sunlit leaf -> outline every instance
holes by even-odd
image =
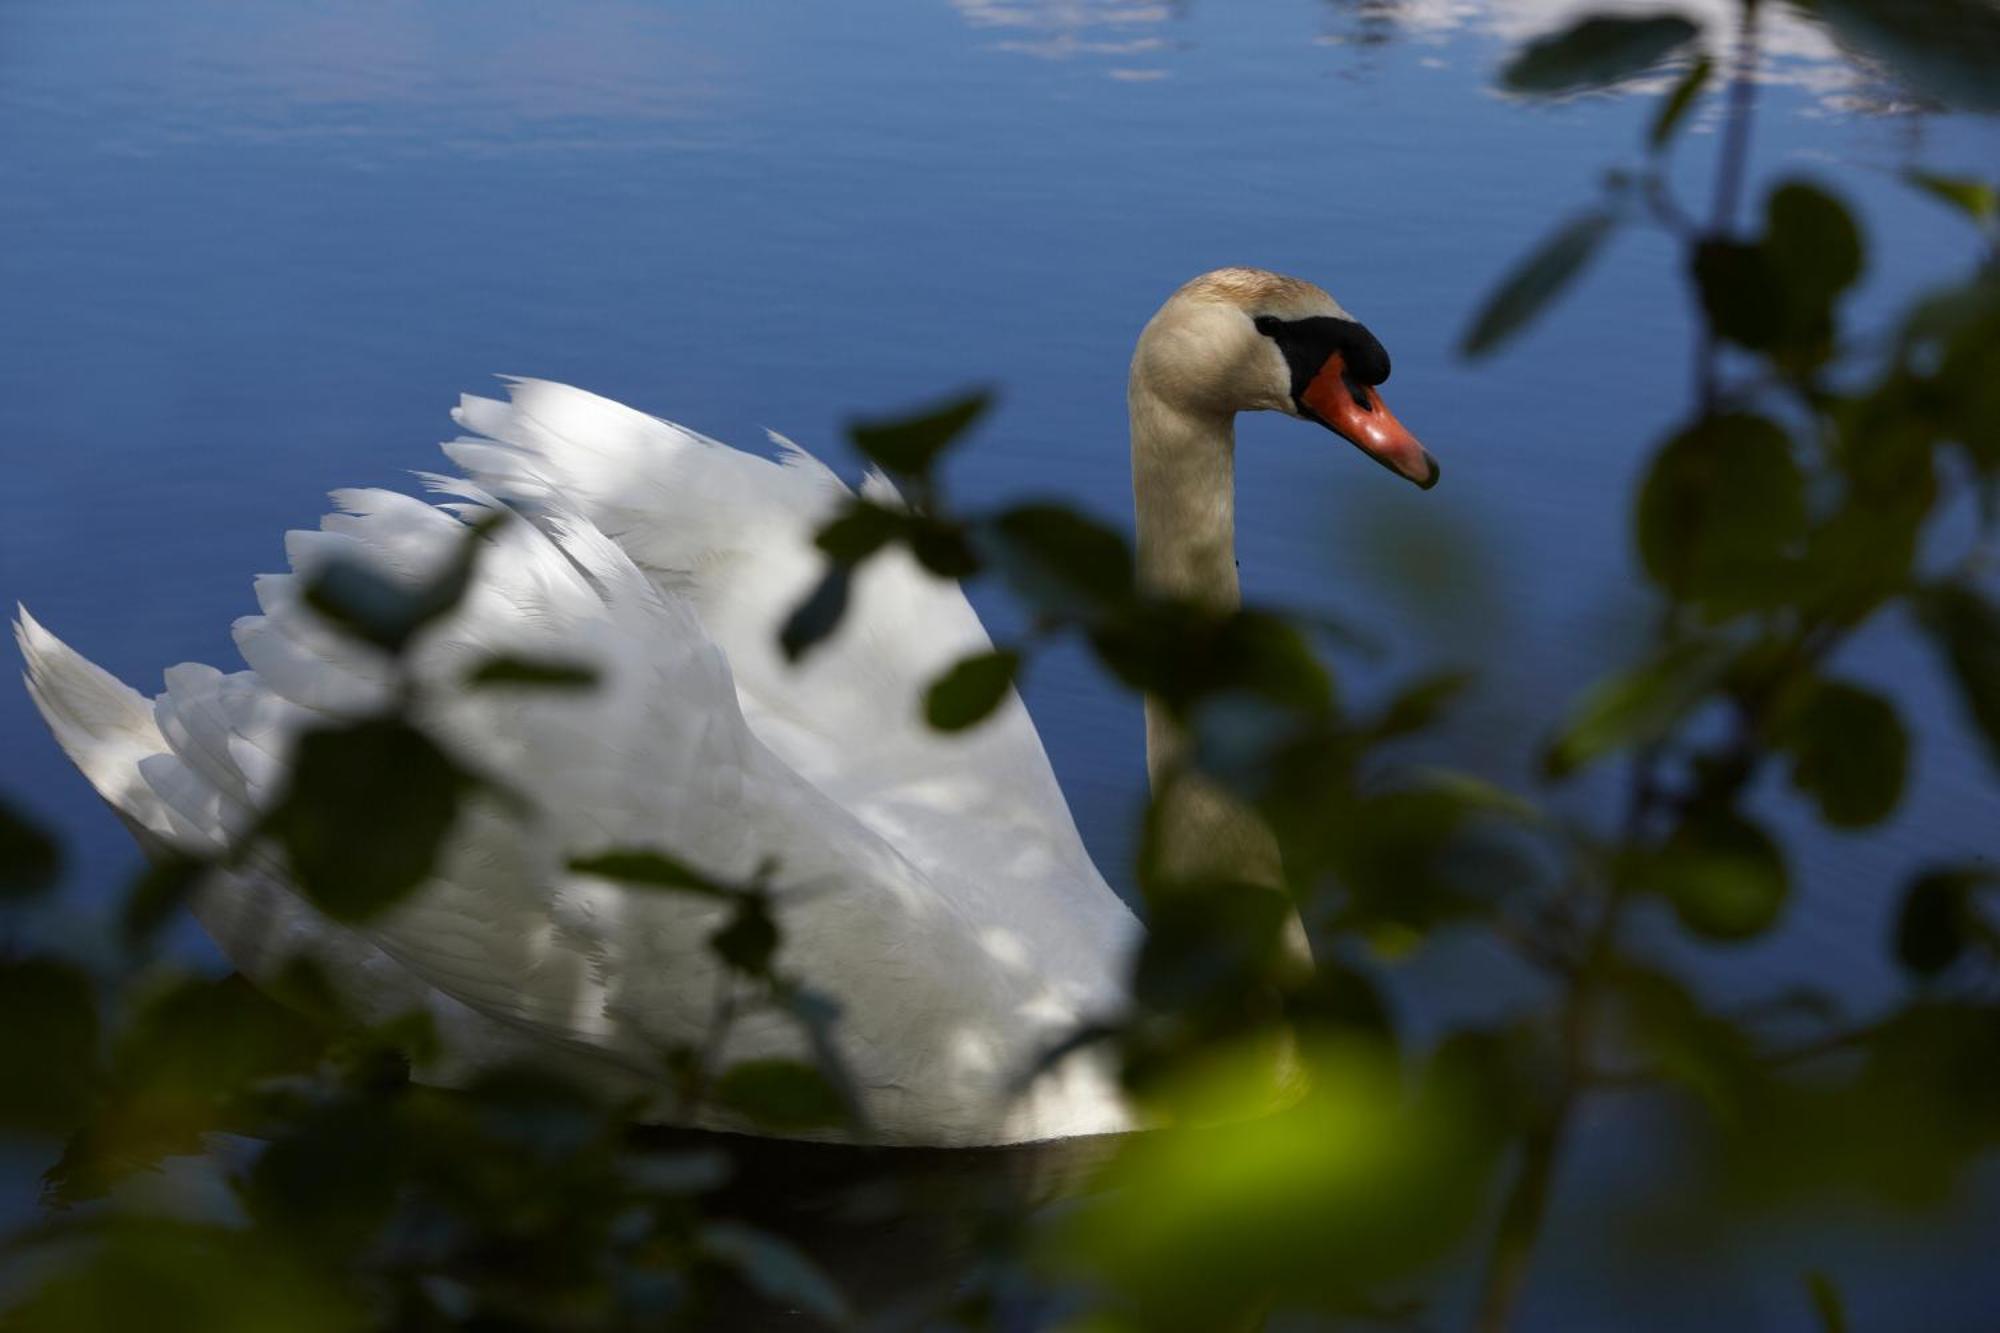
[[[847,1301],[833,1283],[814,1263],[788,1242],[770,1233],[734,1221],[709,1222],[699,1230],[699,1246],[705,1255],[732,1268],[758,1292],[781,1310],[799,1310],[828,1326],[845,1327],[852,1321]]]
[[[1965,707],[1980,730],[1995,764],[2000,764],[2000,608],[1968,584],[1949,581],[1929,588],[1919,602],[1922,621],[1943,654],[1957,683]]]
[[[1601,757],[1630,746],[1648,743],[1665,735],[1710,686],[1720,662],[1708,645],[1690,642],[1677,647],[1656,660],[1599,681],[1582,695],[1544,752],[1543,768],[1552,777],[1562,777]]]
[[[958,731],[972,726],[989,716],[1008,697],[1020,665],[1019,653],[1006,649],[998,649],[965,658],[956,663],[930,685],[925,696],[925,717],[930,726],[941,731]]]
[[[591,688],[598,683],[599,673],[595,667],[585,662],[548,658],[532,658],[513,655],[499,655],[487,659],[465,677],[468,687],[509,686],[554,690],[575,690]]]
[[[1906,181],[1961,212],[1982,228],[1990,227],[2000,215],[2000,194],[1992,183],[1968,177],[1953,176],[1910,168],[1904,175]]]
[[[920,414],[902,418],[861,420],[849,425],[850,438],[860,453],[890,472],[907,476],[926,475],[939,453],[969,429],[990,407],[992,398],[989,392],[976,391]]]
[[[735,890],[680,860],[657,850],[626,848],[573,859],[568,864],[571,871],[647,888],[685,891],[706,896],[723,897],[734,896]]]
[[[1902,795],[1908,763],[1909,740],[1895,706],[1880,694],[1847,683],[1825,680],[1816,682],[1784,723],[1781,741],[1792,755],[1792,783],[1815,800],[1825,820],[1834,827],[1859,828],[1879,822],[1893,811]]]
[[[0,799],[0,902],[35,896],[54,886],[61,873],[61,849],[54,839],[30,822],[9,803]]]
[[[1966,110],[2000,112],[2000,82],[1992,74],[2000,65],[2000,11],[1985,0],[1802,0],[1846,41],[1882,61],[1913,90]]]
[[[307,732],[297,742],[287,794],[263,826],[284,846],[295,883],[315,905],[337,920],[356,921],[373,916],[401,899],[431,874],[470,777],[426,735],[398,719],[377,719]]]
[[[1511,60],[1501,74],[1501,85],[1512,91],[1533,94],[1558,94],[1614,84],[1647,71],[1699,34],[1697,25],[1678,15],[1666,14],[1642,17],[1590,16],[1561,32],[1533,41]]]
[[[829,566],[818,583],[787,619],[781,629],[779,639],[782,652],[788,661],[797,662],[813,647],[833,633],[845,612],[852,579],[852,569],[848,565],[836,563]]]
[[[842,1098],[814,1065],[794,1060],[774,1058],[738,1062],[727,1069],[717,1080],[711,1092],[717,1103],[746,1117],[764,1129],[785,1133],[836,1126],[844,1123],[846,1107]]]
[[[1648,145],[1657,152],[1669,144],[1682,124],[1687,113],[1694,105],[1712,75],[1714,65],[1706,54],[1697,57],[1663,101],[1649,132]]]
[[[1805,483],[1784,430],[1764,417],[1735,413],[1705,418],[1669,441],[1656,456],[1640,493],[1635,529],[1640,554],[1648,574],[1677,598],[1705,603],[1720,616],[1770,604],[1788,592],[1796,576],[1796,557],[1805,533]]]
[[[1615,228],[1616,218],[1601,210],[1591,210],[1569,221],[1528,255],[1490,295],[1461,341],[1461,353],[1471,358],[1490,353],[1525,327],[1582,272],[1588,262]]]
[[[1730,941],[1752,938],[1772,928],[1781,913],[1789,893],[1789,880],[1781,850],[1765,832],[1742,817],[1725,811],[1692,815],[1670,839],[1649,871],[1649,886],[1667,898],[1688,930],[1712,940]]]

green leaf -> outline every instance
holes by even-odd
[[[398,719],[375,719],[306,733],[297,742],[288,792],[263,826],[284,847],[297,885],[317,907],[339,921],[362,921],[393,905],[428,877],[437,863],[439,848],[457,816],[461,796],[472,779],[424,734]]]
[[[1865,250],[1859,229],[1848,209],[1834,196],[1806,182],[1795,180],[1780,185],[1768,199],[1764,248],[1784,284],[1793,309],[1800,316],[1816,316],[1861,276],[1865,265]]]
[[[1907,182],[1960,211],[1983,229],[1991,227],[2000,216],[2000,194],[1992,183],[1975,179],[1910,169],[1903,174]]]
[[[1607,86],[1646,72],[1700,33],[1697,25],[1676,14],[1641,17],[1588,16],[1561,32],[1535,40],[1514,57],[1501,73],[1501,85],[1511,91],[1539,95],[1559,94]]]
[[[768,977],[781,939],[781,934],[765,897],[759,893],[745,893],[738,896],[735,909],[730,919],[710,937],[710,947],[717,957],[737,971],[754,976]]]
[[[559,690],[575,690],[593,688],[600,680],[598,670],[589,663],[547,658],[533,658],[509,655],[496,655],[486,660],[466,676],[467,687],[514,686]]]
[[[1476,678],[1473,672],[1447,671],[1425,677],[1399,691],[1382,710],[1370,730],[1375,739],[1383,740],[1419,731],[1431,726],[1436,719]]]
[[[1708,82],[1713,72],[1713,63],[1705,53],[1695,59],[1662,103],[1649,132],[1648,145],[1655,153],[1665,148],[1671,141]]]
[[[1616,226],[1616,218],[1602,210],[1592,210],[1571,219],[1530,253],[1489,296],[1461,341],[1461,353],[1468,357],[1480,357],[1496,349],[1536,318],[1581,272]]]
[[[979,561],[964,528],[956,523],[920,515],[909,521],[906,535],[911,553],[928,572],[945,579],[964,579],[977,572]]]
[[[1911,89],[1962,109],[2000,113],[2000,81],[1993,74],[2000,66],[2000,11],[1986,0],[1802,0],[1834,29],[1838,37],[1888,65],[1894,74]]]
[[[1696,245],[1691,269],[1710,327],[1720,336],[1755,351],[1772,347],[1784,336],[1787,304],[1784,287],[1762,246],[1732,240],[1706,239]]]
[[[53,887],[60,877],[62,857],[60,846],[46,833],[31,823],[4,800],[0,800],[0,904],[10,899],[24,899],[38,895]]]
[[[699,1230],[699,1245],[703,1254],[732,1268],[763,1297],[783,1311],[797,1310],[838,1329],[852,1323],[847,1302],[836,1287],[816,1265],[788,1242],[768,1232],[731,1221],[708,1222]]]
[[[982,390],[967,394],[935,408],[910,417],[856,421],[849,426],[850,439],[862,454],[891,473],[907,476],[925,476],[940,452],[968,430],[991,407],[991,393]]]
[[[1650,869],[1648,885],[1668,899],[1689,931],[1716,941],[1737,941],[1759,936],[1777,922],[1789,893],[1788,875],[1780,848],[1760,828],[1732,812],[1715,812],[1691,815],[1671,837]]]
[[[851,586],[852,570],[848,565],[836,563],[829,566],[819,582],[788,618],[781,629],[779,639],[781,649],[788,662],[797,662],[812,648],[833,633],[845,612]]]
[[[1013,685],[1021,663],[1020,654],[1008,649],[998,649],[962,659],[935,680],[927,690],[925,701],[925,716],[930,726],[941,731],[961,731],[983,720],[1002,704]]]
[[[1126,606],[1134,597],[1135,580],[1132,553],[1123,535],[1070,508],[1056,503],[1029,503],[1008,508],[990,523],[997,565],[1019,595],[1047,615],[1087,617]]]
[[[1932,976],[1946,969],[1962,954],[1971,937],[1974,919],[1970,897],[1975,890],[1993,882],[1992,873],[1977,869],[1945,868],[1930,870],[1918,876],[1905,892],[1895,926],[1895,951],[1904,968],[1920,976]]]
[[[815,545],[831,559],[845,565],[856,565],[871,556],[896,537],[908,519],[909,515],[856,497],[815,535]]]
[[[1823,680],[1814,683],[1782,724],[1780,741],[1792,754],[1792,784],[1815,800],[1826,822],[1840,828],[1861,828],[1877,823],[1892,813],[1901,797],[1907,773],[1909,740],[1895,706],[1879,694],[1847,683]]]
[[[685,891],[711,897],[735,897],[739,891],[669,855],[652,849],[622,848],[570,860],[567,867],[572,871],[645,888]]]
[[[464,597],[485,539],[511,517],[505,511],[493,513],[468,526],[457,550],[430,579],[413,586],[391,579],[366,564],[346,559],[331,560],[308,578],[303,595],[305,603],[345,633],[393,654],[402,652],[417,633],[455,608]]]
[[[711,1094],[720,1105],[745,1116],[764,1129],[786,1133],[837,1126],[846,1122],[846,1104],[814,1065],[795,1060],[772,1058],[740,1062],[728,1068],[715,1084]]]
[[[1968,584],[1948,581],[1925,590],[1918,604],[1921,620],[1944,655],[1959,688],[1962,700],[1983,736],[1995,765],[2000,765],[2000,609]]]
[[[1797,557],[1806,529],[1805,485],[1787,436],[1777,424],[1760,416],[1734,413],[1707,417],[1669,441],[1656,456],[1640,494],[1635,527],[1642,562],[1651,577],[1677,599],[1699,602],[1722,616],[1774,604],[1790,591],[1797,577]]]
[[[58,1133],[73,1127],[83,1114],[98,1081],[98,1021],[95,989],[89,977],[75,966],[49,958],[29,957],[17,959],[0,958],[0,1095],[0,1132]]]
[[[1563,777],[1600,758],[1631,746],[1646,744],[1664,737],[1712,685],[1721,661],[1710,645],[1691,641],[1675,647],[1656,660],[1597,682],[1582,695],[1543,753],[1543,769],[1550,777]]]

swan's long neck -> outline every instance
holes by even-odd
[[[1241,605],[1234,541],[1234,414],[1191,411],[1163,399],[1136,370],[1129,391],[1139,580],[1150,591],[1184,598],[1217,611],[1231,611]],[[1168,792],[1159,851],[1164,871],[1180,879],[1222,878],[1275,885],[1283,881],[1276,842],[1255,814],[1203,777],[1180,774],[1187,741],[1183,730],[1157,698],[1145,699],[1148,772],[1155,792]]]

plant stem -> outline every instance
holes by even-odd
[[[1732,62],[1725,121],[1719,154],[1709,237],[1720,240],[1734,230],[1747,174],[1751,127],[1754,117],[1756,86],[1752,77],[1759,59],[1758,24],[1759,0],[1743,0]],[[1714,411],[1719,397],[1720,343],[1709,321],[1703,317],[1696,355],[1696,392],[1703,414]]]

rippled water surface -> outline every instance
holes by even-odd
[[[1639,621],[1624,530],[1636,458],[1685,403],[1690,328],[1666,243],[1627,235],[1557,316],[1493,362],[1468,367],[1452,348],[1489,283],[1611,164],[1630,159],[1652,105],[1645,95],[1529,107],[1487,87],[1506,45],[1581,6],[1547,0],[1384,0],[1232,2],[572,3],[364,0],[338,5],[6,0],[0,27],[0,588],[104,665],[145,688],[181,659],[234,665],[228,622],[252,609],[249,576],[281,565],[280,532],[315,522],[331,486],[406,483],[408,470],[436,466],[454,397],[505,371],[565,379],[740,443],[774,427],[838,460],[841,422],[975,380],[1000,385],[1005,402],[951,478],[968,497],[1051,492],[1121,520],[1129,509],[1122,379],[1132,339],[1154,306],[1186,276],[1223,263],[1260,264],[1319,280],[1376,330],[1396,356],[1393,403],[1445,463],[1444,485],[1419,496],[1326,436],[1277,419],[1242,423],[1240,565],[1250,596],[1340,612],[1390,644],[1389,666],[1499,662],[1443,750],[1458,763],[1509,775],[1566,693],[1613,661]],[[1823,33],[1777,9],[1756,166],[1826,179],[1858,203],[1874,247],[1862,309],[1876,314],[1970,262],[1961,225],[1893,179],[1905,164],[1991,172],[2000,138],[1988,123],[1927,113],[1843,61]],[[1716,967],[1717,985],[1765,989],[1809,968],[1843,977],[1861,998],[1890,982],[1880,942],[1888,885],[1912,860],[1995,848],[1995,787],[1961,736],[1941,677],[1898,625],[1857,646],[1856,669],[1901,686],[1918,714],[1920,779],[1898,822],[1867,840],[1801,836],[1792,849],[1809,885],[1781,936]],[[1072,655],[1040,662],[1025,690],[1088,841],[1117,881],[1143,772],[1138,714]],[[0,691],[0,780],[73,835],[87,902],[136,858],[13,689]],[[1702,197],[1714,133],[1698,124],[1679,163],[1691,195]],[[1011,611],[983,590],[974,599],[1002,625]]]

